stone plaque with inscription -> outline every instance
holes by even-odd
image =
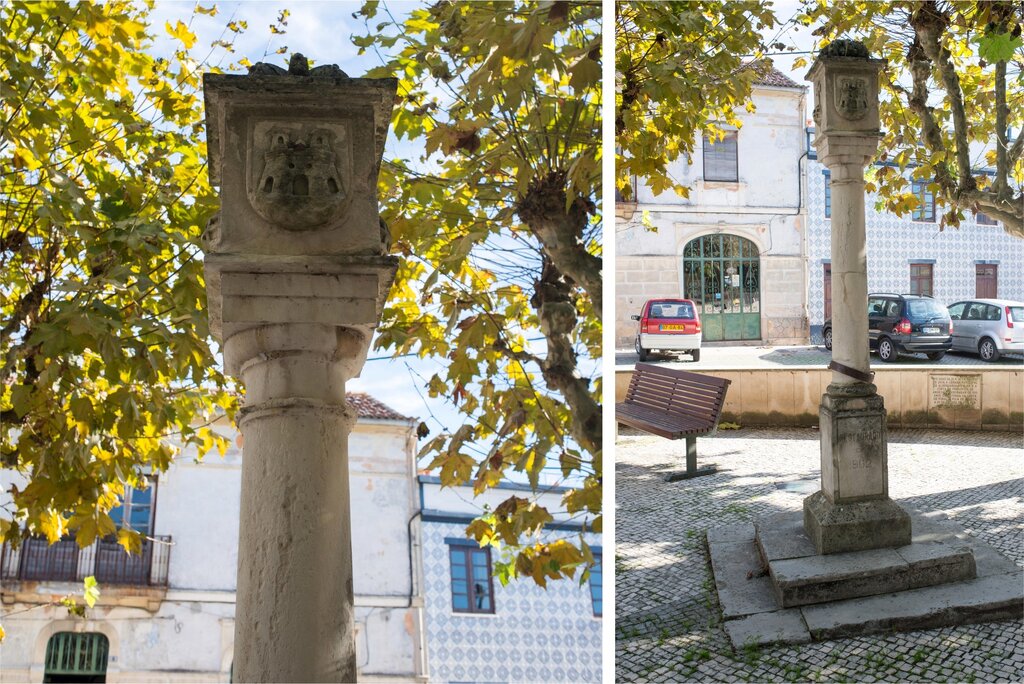
[[[946,408],[979,409],[981,405],[981,380],[980,375],[931,375],[930,408]]]

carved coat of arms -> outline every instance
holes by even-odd
[[[845,77],[838,80],[837,87],[835,91],[835,104],[838,111],[843,117],[849,120],[858,120],[864,117],[868,111],[868,83],[866,79]]]
[[[262,122],[255,125],[249,156],[248,182],[247,193],[253,208],[260,216],[281,228],[293,230],[310,230],[332,222],[340,217],[349,195],[349,142],[342,127],[332,126]]]

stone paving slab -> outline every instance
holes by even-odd
[[[766,572],[755,542],[752,538],[748,541],[717,543],[709,543],[709,550],[719,602],[725,619],[765,612],[778,611],[778,606],[772,587],[771,581]]]
[[[769,562],[781,560],[816,555],[816,550],[813,543],[804,531],[802,512],[791,513],[787,512],[760,519],[755,522],[757,537],[763,555]]]
[[[946,626],[952,623],[967,623],[1024,617],[1024,574],[1018,571],[1009,574],[995,575],[959,583],[947,584],[884,595],[803,607],[802,612],[809,630],[816,640],[884,631]]]
[[[833,640],[733,648],[722,617],[704,537],[710,527],[751,525],[757,519],[787,511],[800,511],[807,492],[795,486],[819,479],[820,459],[817,430],[778,428],[725,431],[701,440],[701,455],[723,467],[718,474],[681,483],[664,483],[664,472],[678,467],[686,450],[655,437],[622,430],[616,444],[616,681],[692,682],[781,681],[1017,682],[1024,680],[1024,620],[989,622],[939,628],[846,637]],[[1024,569],[1024,437],[1018,434],[928,430],[888,430],[890,495],[908,510],[926,509],[938,539],[985,542],[974,550],[979,578]],[[961,528],[958,536],[942,530],[944,516]],[[923,527],[915,521],[915,540]]]
[[[725,628],[732,643],[740,648],[769,645],[779,643],[792,644],[805,643],[811,641],[811,635],[799,609],[788,609],[770,613],[763,613],[725,622]]]

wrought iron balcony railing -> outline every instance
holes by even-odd
[[[8,580],[80,582],[92,574],[101,585],[167,586],[171,540],[171,536],[158,536],[143,541],[141,554],[129,554],[113,540],[101,539],[83,549],[79,548],[74,538],[64,538],[51,545],[45,539],[33,538],[23,542],[15,549],[5,542],[0,555],[0,578]]]

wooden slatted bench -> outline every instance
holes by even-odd
[[[730,381],[724,379],[647,363],[637,363],[624,402],[616,404],[616,419],[618,423],[670,439],[686,439],[686,471],[669,479],[686,479],[715,472],[715,467],[696,468],[696,437],[713,433],[717,427]]]

